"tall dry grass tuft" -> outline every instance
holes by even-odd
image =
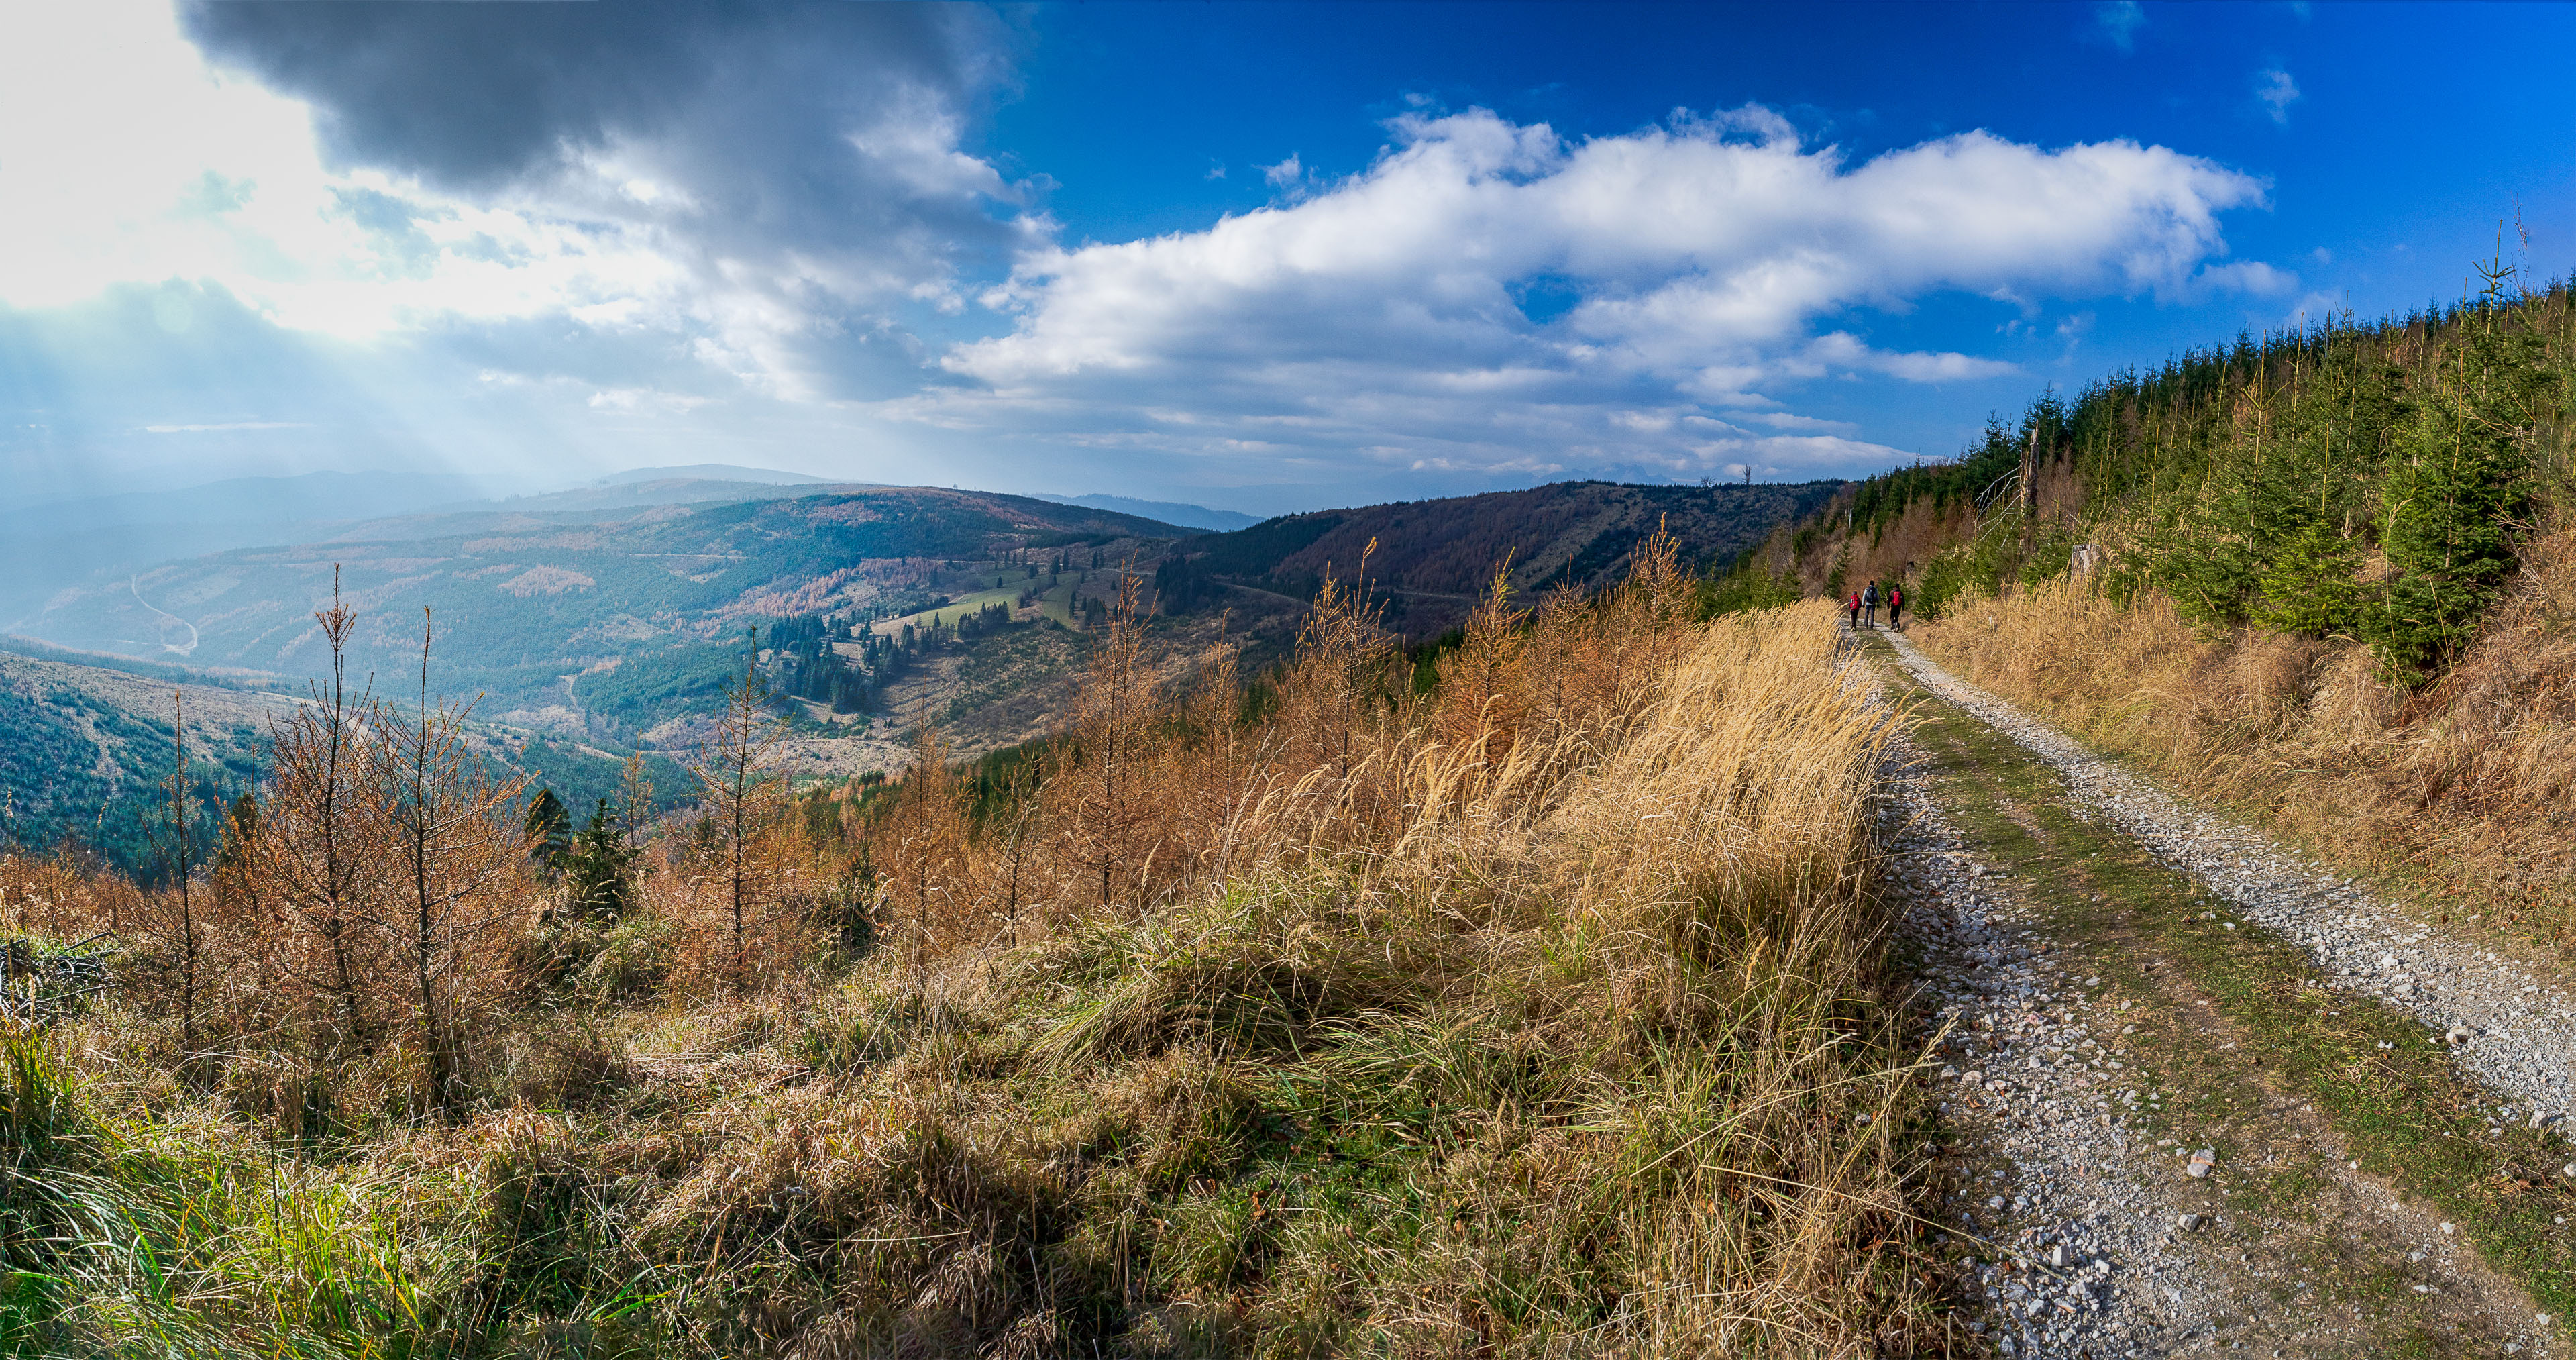
[[[2045,714],[2088,739],[2138,759],[2184,789],[2223,801],[2350,866],[2417,876],[2465,910],[2491,912],[2576,952],[2576,855],[2564,835],[2563,806],[2576,780],[2576,709],[2558,678],[2576,670],[2576,530],[2558,528],[2526,545],[2522,572],[2479,636],[2437,684],[2415,693],[2388,682],[2372,650],[2347,640],[2322,642],[2247,629],[2214,638],[2197,635],[2164,598],[2147,592],[2123,606],[2070,581],[1963,604],[1911,634],[1926,652],[1964,677]]]

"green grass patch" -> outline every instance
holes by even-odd
[[[988,589],[961,596],[942,606],[878,622],[873,626],[877,633],[889,635],[899,634],[905,623],[925,628],[933,624],[948,626],[990,604],[998,602],[1015,604],[1022,590],[1029,582],[1020,582],[998,589]]]

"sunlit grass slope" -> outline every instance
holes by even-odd
[[[1879,972],[1889,926],[1869,890],[1872,786],[1891,718],[1838,666],[1821,604],[1692,624],[1670,578],[1639,584],[1593,613],[1488,609],[1444,667],[1438,700],[1337,706],[1371,649],[1316,636],[1263,726],[1155,738],[1142,797],[1218,810],[1112,875],[1102,830],[1118,728],[1095,690],[1055,786],[1069,789],[1046,906],[1020,910],[1021,843],[991,829],[937,851],[986,906],[937,914],[929,861],[937,780],[879,799],[876,948],[861,958],[813,956],[751,990],[578,994],[509,1017],[463,1119],[342,1121],[301,1139],[149,1069],[161,1022],[125,1007],[11,1037],[0,1098],[0,1332],[22,1353],[398,1355],[1858,1355],[1943,1349],[1939,1320],[1908,1250],[1910,1063]],[[360,1079],[342,1072],[335,1109],[358,1109]],[[402,1055],[377,1051],[350,1070],[398,1071]]]

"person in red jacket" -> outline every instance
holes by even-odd
[[[1846,603],[1849,614],[1849,625],[1852,630],[1856,631],[1859,625],[1859,618],[1861,606],[1861,599],[1859,593],[1855,591]]]
[[[1901,586],[1891,583],[1888,591],[1889,627],[1890,631],[1901,631],[1901,612],[1903,601]]]

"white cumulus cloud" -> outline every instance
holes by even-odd
[[[1835,147],[1805,147],[1779,115],[1756,108],[1583,141],[1479,111],[1396,120],[1393,142],[1367,170],[1292,203],[1227,218],[1208,229],[1128,242],[1033,250],[985,302],[1014,320],[1008,333],[954,347],[943,364],[969,385],[891,403],[888,411],[955,427],[1081,433],[1086,440],[1178,453],[1248,448],[1384,464],[1526,470],[1544,465],[1693,475],[1726,462],[1821,466],[1900,454],[1833,435],[1718,435],[1633,419],[1640,407],[1777,408],[1780,388],[1843,373],[1929,384],[2009,375],[2011,364],[1964,354],[1882,351],[1833,319],[1949,291],[2012,298],[2158,293],[2181,287],[2225,248],[2218,215],[2263,200],[2261,183],[2200,158],[2121,140],[2047,150],[1972,131],[1852,163]]]

